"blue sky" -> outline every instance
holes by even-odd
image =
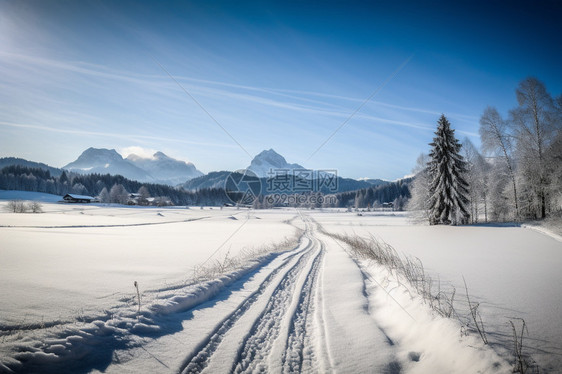
[[[562,51],[559,38],[562,33],[562,6],[556,1],[503,2],[416,2],[194,1],[166,2],[88,1],[28,1],[0,0],[0,157],[17,156],[59,167],[76,159],[87,147],[114,148],[123,153],[161,151],[173,157],[193,162],[202,172],[239,169],[249,165],[252,156],[272,147],[289,161],[315,169],[337,169],[340,176],[396,179],[411,172],[418,154],[428,151],[439,114],[444,113],[450,120],[459,139],[467,137],[478,146],[478,119],[487,105],[495,105],[503,115],[516,105],[515,88],[524,77],[535,76],[544,82],[553,96],[562,93]]]

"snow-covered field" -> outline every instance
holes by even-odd
[[[404,215],[363,215],[325,211],[268,210],[253,211],[231,208],[151,208],[43,203],[44,214],[16,214],[3,211],[6,201],[0,204],[0,372],[190,372],[246,372],[264,369],[274,372],[403,372],[420,373],[511,372],[510,353],[497,344],[486,347],[476,334],[462,335],[460,321],[439,317],[406,285],[377,264],[354,258],[345,244],[319,231],[317,222],[329,233],[355,233],[364,237],[371,234],[392,244],[401,252],[418,256],[431,273],[439,273],[443,286],[454,284],[461,292],[463,274],[475,300],[482,302],[481,314],[493,342],[501,341],[507,316],[526,318],[531,339],[524,340],[536,360],[553,373],[562,364],[561,297],[562,242],[530,229],[515,227],[440,227],[412,226]],[[140,309],[133,281],[138,282],[141,299]],[[295,235],[302,233],[298,243]]]
[[[419,258],[434,280],[439,278],[443,289],[452,285],[457,289],[457,308],[467,313],[463,276],[466,281],[472,298],[480,303],[480,311],[491,342],[500,342],[510,349],[513,340],[509,319],[523,318],[527,324],[529,335],[524,337],[524,347],[547,372],[561,372],[562,364],[562,241],[559,235],[513,225],[437,226],[414,225],[405,213],[365,213],[361,216],[349,213],[312,213],[312,217],[322,224],[327,231],[337,233],[356,234],[363,237],[372,236],[393,246],[399,253]]]

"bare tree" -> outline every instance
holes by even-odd
[[[20,200],[12,200],[10,201],[9,201],[6,207],[6,208],[9,212],[18,213],[23,213],[27,212],[28,208],[24,201]]]
[[[151,197],[147,187],[143,186],[141,186],[137,192],[139,196],[138,201],[139,205],[148,205],[149,201],[147,199]]]
[[[488,173],[489,165],[471,141],[467,138],[465,138],[462,145],[463,154],[464,158],[467,163],[467,169],[466,178],[468,183],[468,187],[470,200],[471,217],[473,223],[478,222],[478,217],[480,213],[479,208],[481,203],[483,203],[484,207],[485,220],[487,221],[488,180]]]
[[[429,160],[429,156],[423,152],[417,159],[415,167],[413,171],[415,177],[410,187],[411,198],[408,201],[406,209],[410,211],[414,211],[419,213],[417,218],[429,222],[429,205],[430,193],[429,189],[430,179],[427,167]]]
[[[551,96],[542,82],[535,78],[531,77],[521,82],[516,91],[518,107],[510,112],[510,122],[513,128],[517,143],[517,153],[521,170],[521,175],[528,195],[533,197],[532,205],[536,206],[536,212],[542,219],[546,216],[548,187],[547,162],[544,154],[561,124],[557,120],[557,111]],[[533,206],[529,206],[528,213],[533,214]]]
[[[11,200],[7,203],[6,208],[6,210],[13,213],[16,213],[18,208],[18,201],[16,200]]]
[[[99,195],[99,199],[101,203],[109,203],[110,201],[110,196],[108,191],[106,187],[105,188],[104,186]]]
[[[511,188],[507,168],[504,163],[493,163],[488,172],[488,190],[490,203],[489,205],[491,218],[495,221],[504,221],[513,219],[513,208],[512,203],[508,197],[510,194]]]
[[[562,211],[562,129],[560,129],[557,135],[554,139],[549,148],[547,149],[545,157],[549,166],[548,170],[549,182],[549,192],[551,206],[551,210],[556,211]]]
[[[126,190],[123,185],[119,184],[114,184],[111,189],[109,193],[111,203],[125,204],[127,203],[129,194]]]
[[[42,205],[40,202],[36,201],[33,201],[29,203],[29,209],[34,213],[42,213]]]
[[[159,196],[154,199],[154,203],[158,206],[168,206],[172,205],[172,202],[170,198],[166,196]]]
[[[511,182],[513,194],[513,200],[516,218],[519,217],[518,199],[516,177],[513,163],[511,137],[508,124],[501,116],[494,107],[487,107],[480,119],[480,126],[479,130],[484,154],[497,157],[502,160],[506,168],[508,176]]]
[[[562,95],[561,93],[554,101],[555,109],[558,116],[558,121],[562,120]]]
[[[76,194],[86,195],[88,192],[87,188],[82,184],[81,183],[77,183],[72,186],[72,192]]]

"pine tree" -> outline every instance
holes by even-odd
[[[450,127],[449,122],[443,114],[438,121],[438,125],[433,142],[428,165],[428,170],[430,178],[430,199],[429,204],[430,224],[464,224],[468,223],[469,213],[465,205],[468,203],[468,185],[463,176],[466,171],[466,164],[460,153],[461,145],[455,137],[454,132]]]

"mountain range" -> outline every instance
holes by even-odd
[[[88,148],[74,161],[64,166],[63,169],[82,174],[90,174],[95,173],[104,174],[121,175],[129,179],[150,183],[157,183],[171,185],[178,185],[188,180],[204,175],[191,163],[177,160],[167,156],[161,152],[156,152],[152,157],[147,158],[132,154],[125,159],[115,150],[92,148]]]
[[[164,184],[172,186],[178,186],[190,191],[194,191],[204,188],[224,188],[227,179],[232,171],[215,171],[204,174],[196,168],[193,163],[179,160],[170,157],[161,152],[156,152],[150,157],[142,157],[135,154],[131,154],[124,158],[115,149],[91,148],[87,149],[74,161],[66,165],[61,169],[54,168],[44,164],[11,157],[0,159],[0,169],[6,166],[17,165],[39,168],[50,171],[52,175],[60,175],[65,170],[81,174],[102,174],[121,175],[128,179],[146,183]],[[274,190],[268,189],[272,176],[279,171],[284,171],[289,176],[297,175],[299,170],[307,170],[302,166],[295,163],[288,163],[285,158],[272,149],[261,152],[253,158],[248,168],[260,178],[262,186],[262,193],[285,192],[278,189]],[[334,176],[336,185],[336,191],[325,187],[321,190],[325,193],[352,191],[369,187],[383,185],[390,182],[378,179],[370,179],[358,180]],[[329,173],[312,171],[313,174],[295,179],[296,183],[304,183],[311,182],[319,185],[318,180],[330,177]]]
[[[319,180],[333,177],[333,182],[336,189],[326,187],[314,188],[315,192],[318,188],[324,193],[354,191],[360,189],[387,184],[390,182],[378,179],[358,180],[339,177],[334,174],[312,170],[309,175],[299,176],[299,171],[306,171],[306,168],[296,163],[288,163],[284,157],[272,149],[268,149],[261,152],[254,157],[247,169],[255,173],[259,178],[261,182],[262,194],[290,192],[298,192],[293,187],[283,190],[277,187],[272,188],[272,185],[283,183],[282,176],[277,175],[278,172],[286,173],[289,178],[295,178],[289,183],[297,183],[301,182],[305,185],[320,186]],[[194,191],[204,188],[223,188],[231,171],[216,171],[187,181],[180,186],[187,190]]]

